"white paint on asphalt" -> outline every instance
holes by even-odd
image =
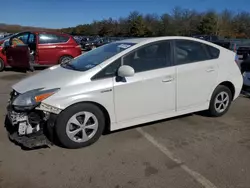
[[[163,145],[160,143],[152,136],[146,132],[141,128],[137,128],[136,130],[142,135],[151,143],[156,147],[170,159],[179,165],[180,167],[181,168],[191,176],[199,183],[204,187],[207,188],[217,188],[215,185],[206,178],[197,172],[191,169],[186,165],[185,165],[183,161],[180,160],[175,157],[174,156],[172,152]]]

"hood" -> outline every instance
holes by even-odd
[[[19,93],[23,93],[28,91],[31,90],[40,88],[49,89],[65,87],[65,86],[70,85],[76,82],[76,80],[82,79],[80,78],[85,75],[85,72],[74,71],[72,70],[66,69],[60,66],[61,65],[56,65],[33,75],[24,79],[12,86],[13,89]]]

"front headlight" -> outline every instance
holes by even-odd
[[[12,105],[16,107],[32,107],[37,105],[42,101],[54,94],[60,89],[58,88],[46,90],[41,90],[44,88],[39,88],[41,89],[37,89],[29,91],[19,95],[18,96],[13,102]]]

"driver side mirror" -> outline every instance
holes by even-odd
[[[130,66],[126,65],[122,65],[118,70],[117,76],[118,75],[120,77],[125,78],[126,77],[130,77],[134,76],[135,72],[135,70]]]

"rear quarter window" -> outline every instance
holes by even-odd
[[[53,34],[39,34],[39,44],[43,44],[58,43],[64,43],[68,41],[70,37],[68,36],[59,35]]]
[[[68,41],[70,37],[68,36],[57,35],[57,41],[61,43],[64,43]]]
[[[207,45],[204,46],[206,47],[211,59],[217,59],[218,58],[220,54],[220,50],[214,47]]]

